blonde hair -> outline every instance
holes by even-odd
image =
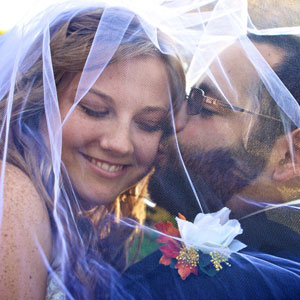
[[[118,218],[127,217],[142,223],[145,218],[145,210],[144,203],[141,199],[146,192],[145,180],[121,194],[110,206],[98,206],[89,211],[84,211],[78,204],[66,171],[62,166],[61,171],[62,175],[60,205],[58,212],[65,230],[69,257],[69,271],[65,280],[67,287],[76,299],[96,298],[94,291],[100,283],[93,265],[89,263],[89,257],[105,261],[112,265],[120,271],[124,270],[125,253],[134,235],[134,230],[129,227],[122,228],[115,222],[110,219],[111,214]],[[10,126],[9,144],[7,154],[7,161],[18,167],[30,177],[37,190],[46,204],[50,216],[53,235],[57,237],[57,230],[53,214],[54,205],[53,176],[50,153],[43,141],[42,133],[40,131],[40,123],[45,113],[44,109],[43,64],[41,52],[30,68],[20,69],[15,87]],[[55,24],[50,28],[51,40],[50,46],[55,82],[58,87],[65,74],[78,72],[82,71],[104,9],[95,9],[77,14],[70,20],[60,24]],[[172,101],[175,114],[184,98],[185,88],[185,79],[184,72],[178,57],[161,53],[146,36],[145,32],[140,32],[139,36],[120,45],[110,63],[125,59],[130,59],[135,57],[152,56],[162,60],[167,68],[170,84]],[[26,60],[31,63],[34,56],[41,48],[41,38],[30,49],[24,61],[26,66]],[[7,97],[0,102],[1,120],[1,126],[5,122]],[[126,35],[130,37],[131,32],[141,25],[135,17],[127,30]],[[169,40],[160,32],[158,36],[160,45],[169,47],[173,47]],[[3,159],[4,143],[2,138],[0,151]],[[83,247],[78,248],[73,245],[80,245],[80,240],[84,240]],[[82,265],[82,258],[88,263],[87,267]],[[82,291],[75,286],[81,285]],[[101,53],[98,60],[101,64]]]

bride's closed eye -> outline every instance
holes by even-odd
[[[158,109],[154,111],[148,111],[144,112],[137,116],[136,116],[134,120],[137,125],[139,129],[143,130],[143,131],[151,133],[151,132],[155,132],[163,130],[166,125],[167,119],[168,114],[166,110]]]
[[[87,115],[95,118],[99,118],[104,117],[108,115],[110,111],[109,110],[106,106],[101,106],[83,102],[80,102],[79,105],[80,109]]]
[[[149,132],[155,132],[163,129],[164,125],[165,125],[165,121],[163,120],[159,120],[161,121],[154,122],[148,121],[150,122],[144,121],[142,121],[136,122],[139,128],[144,131]]]

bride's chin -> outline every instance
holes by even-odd
[[[93,196],[83,195],[81,196],[77,194],[77,200],[80,208],[86,211],[88,211],[100,206],[108,206],[114,202],[117,197],[118,196],[114,197],[111,195],[98,195],[100,196],[94,195]]]

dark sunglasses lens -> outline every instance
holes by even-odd
[[[203,96],[204,98],[203,93],[201,90],[197,89],[192,89],[188,98],[188,107],[187,111],[189,115],[196,115],[200,113],[201,113],[202,108]]]

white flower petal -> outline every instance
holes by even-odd
[[[214,213],[209,214],[214,217],[219,219],[221,221],[219,221],[221,225],[225,224],[229,219],[229,217],[231,210],[229,208],[225,207],[220,210]]]
[[[204,226],[208,224],[210,224],[214,222],[214,218],[210,214],[206,214],[200,213],[195,217],[194,224],[196,225],[200,227],[200,226]]]
[[[193,247],[203,243],[209,238],[209,232],[205,231],[205,227],[200,231],[198,227],[194,224],[193,223],[176,218],[176,219],[181,237],[185,244],[191,246],[189,247]]]
[[[247,246],[234,238],[243,232],[240,223],[236,220],[229,220],[230,210],[226,207],[215,213],[207,214],[199,213],[196,217],[193,223],[177,218],[176,219],[182,240],[187,247],[191,247],[195,249],[200,250],[204,253],[208,253],[215,250],[225,252],[229,254],[240,250]]]
[[[229,247],[232,253],[233,252],[237,252],[245,248],[246,246],[247,248],[247,245],[235,239],[234,239],[230,245]]]
[[[241,228],[240,223],[236,220],[230,220],[233,221],[237,221],[235,222],[230,222],[232,223],[227,222],[223,227],[221,230],[223,235],[222,245],[227,246],[232,242],[235,237],[243,232],[243,231]]]

